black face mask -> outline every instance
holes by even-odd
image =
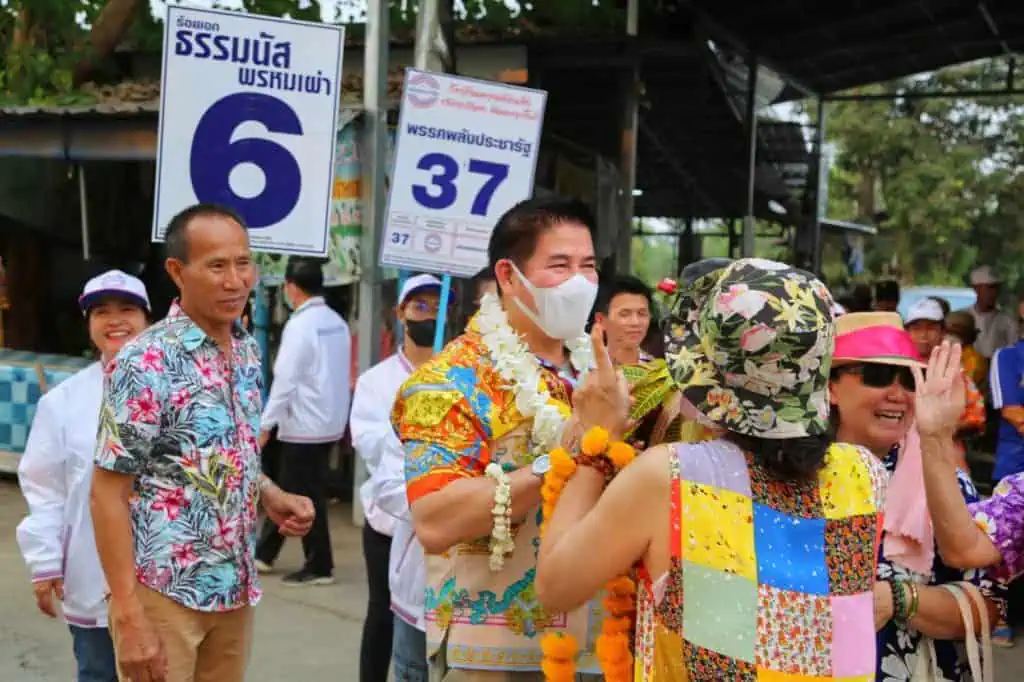
[[[408,335],[415,345],[421,347],[430,347],[434,344],[436,325],[436,319],[420,320],[421,321],[408,320],[404,323]]]

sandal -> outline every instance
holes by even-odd
[[[994,629],[991,640],[993,645],[1002,648],[1012,648],[1014,645],[1013,634],[1013,628],[1001,621]]]

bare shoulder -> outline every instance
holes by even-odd
[[[673,454],[671,445],[658,445],[639,453],[635,461],[626,468],[618,478],[622,479],[624,485],[643,489],[647,491],[652,491],[663,487],[667,489],[671,479],[671,458]]]

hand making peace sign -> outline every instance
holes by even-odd
[[[595,324],[591,332],[591,338],[595,363],[594,367],[586,376],[580,387],[574,392],[573,401],[574,415],[584,432],[593,427],[601,427],[607,430],[613,439],[620,439],[628,429],[630,401],[629,386],[622,372],[613,365],[604,340],[604,331],[600,324]]]

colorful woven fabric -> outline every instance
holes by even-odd
[[[638,593],[636,682],[656,682],[841,680],[867,682],[874,679],[876,662],[872,588],[882,522],[881,512],[886,476],[883,465],[867,451],[848,445],[832,445],[826,465],[814,482],[786,483],[770,478],[736,446],[721,439],[694,445],[676,445],[672,465],[671,570],[655,581],[641,571]]]

